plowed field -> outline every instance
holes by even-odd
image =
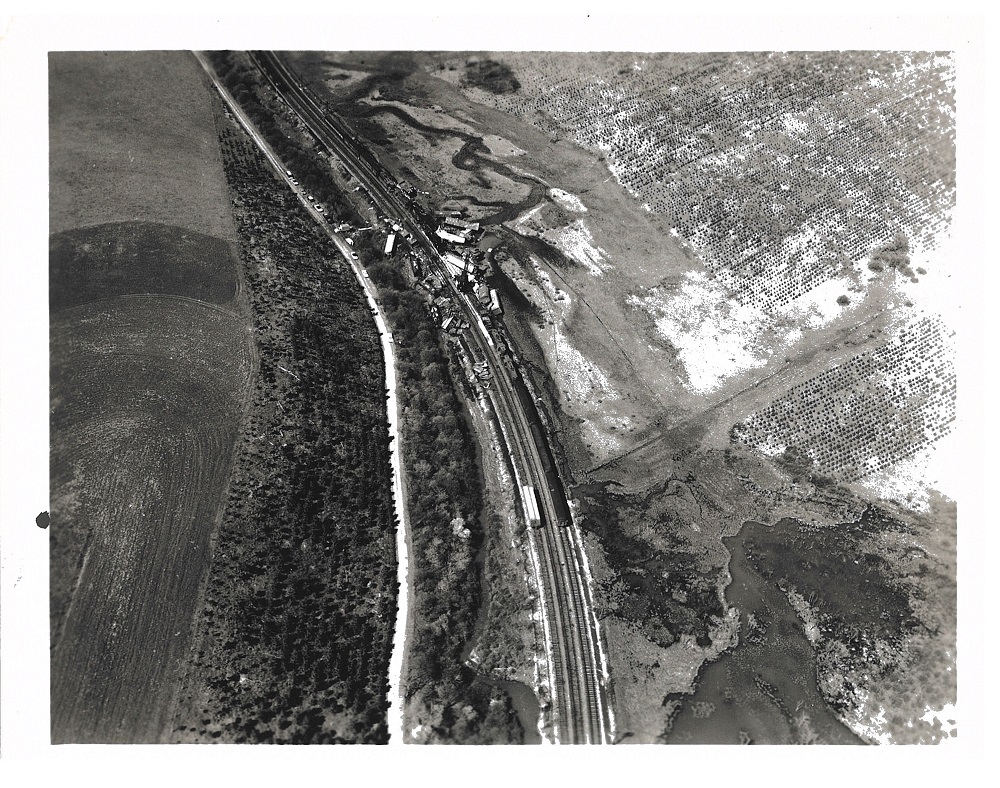
[[[53,742],[158,742],[176,693],[176,669],[190,642],[192,622],[204,581],[253,368],[247,313],[232,244],[235,236],[219,156],[211,95],[194,59],[187,53],[96,53],[53,53],[50,57],[50,175],[51,527],[50,531],[51,725]]]
[[[186,300],[160,297],[118,299],[63,311],[52,324],[53,437],[52,490],[62,492],[52,536],[52,597],[54,622],[64,622],[55,635],[52,670],[52,726],[54,741],[156,741],[174,692],[173,673],[188,644],[192,613],[206,569],[211,541],[249,375],[249,350],[241,322],[225,312]]]

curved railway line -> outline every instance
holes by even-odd
[[[542,597],[553,713],[552,717],[554,738],[559,743],[608,743],[613,739],[612,720],[601,670],[599,631],[583,569],[584,558],[578,532],[572,524],[565,493],[546,443],[541,437],[539,415],[524,384],[503,357],[467,296],[458,290],[440,255],[395,188],[395,183],[369,151],[361,147],[350,129],[311,94],[273,52],[252,52],[249,56],[287,106],[296,113],[320,145],[338,156],[385,215],[390,216],[411,234],[413,245],[423,249],[448,286],[470,329],[462,335],[463,346],[474,362],[486,361],[494,373],[495,386],[488,391],[519,487],[531,484],[538,492],[543,527],[529,530],[532,545],[537,541],[541,549],[535,551]]]

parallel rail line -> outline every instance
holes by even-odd
[[[550,450],[537,444],[529,425],[541,423],[530,397],[520,395],[496,347],[467,296],[457,288],[438,251],[393,188],[383,180],[387,173],[370,153],[358,145],[350,128],[318,102],[273,52],[251,52],[250,57],[288,107],[296,113],[320,145],[335,153],[384,212],[406,229],[442,275],[471,329],[462,336],[463,346],[474,361],[486,361],[493,371],[496,385],[488,390],[519,484],[531,484],[538,492],[545,525],[532,531],[540,543],[541,573],[546,628],[555,739],[570,743],[608,743],[612,734],[610,713],[599,669],[599,633],[581,566],[582,543],[578,545],[575,528],[556,525],[569,507],[549,453],[549,473],[540,452]]]

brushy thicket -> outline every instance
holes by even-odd
[[[462,653],[471,637],[483,599],[475,558],[485,536],[479,519],[483,493],[476,467],[473,437],[461,411],[463,405],[451,383],[451,375],[461,375],[460,370],[451,371],[436,328],[420,295],[407,288],[404,278],[391,262],[375,262],[369,269],[392,328],[398,361],[404,459],[408,476],[408,506],[414,551],[410,561],[414,579],[413,639],[408,650],[409,667],[405,681],[411,720],[425,726],[422,740],[430,742],[491,743],[517,743],[523,736],[507,695],[479,681],[461,663]],[[363,249],[362,254],[374,258],[377,252]]]
[[[204,641],[195,660],[207,680],[190,690],[204,705],[178,730],[180,739],[293,742],[385,742],[386,680],[395,609],[394,529],[385,424],[383,370],[367,308],[339,252],[277,180],[268,175],[258,153],[231,139],[228,151],[242,240],[252,239],[248,281],[254,306],[263,377],[244,440],[245,477],[237,479],[219,545],[213,579],[219,592],[204,609]],[[372,264],[382,253],[374,243],[357,246],[362,263],[370,266],[393,332],[399,368],[402,443],[407,472],[415,594],[408,674],[404,679],[410,706],[425,725],[425,742],[516,743],[523,737],[508,695],[480,681],[460,661],[473,630],[481,601],[475,557],[484,535],[478,521],[482,497],[472,440],[437,331],[420,298],[389,263]],[[261,102],[256,75],[229,53],[215,53],[212,61],[233,94],[301,184],[327,206],[330,220],[359,222],[358,214],[316,154],[285,133],[274,111]]]
[[[305,743],[386,742],[387,679],[396,603],[395,534],[382,356],[369,310],[346,262],[297,201],[267,170],[262,156],[239,130],[223,130],[223,158],[232,193],[259,358],[257,381],[249,416],[243,427],[228,500],[215,551],[176,735],[180,740]]]

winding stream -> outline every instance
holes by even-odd
[[[491,170],[501,176],[529,187],[529,194],[523,199],[515,203],[502,201],[488,202],[469,196],[462,197],[478,207],[494,207],[500,210],[481,219],[482,224],[497,224],[514,219],[524,211],[542,201],[548,188],[538,179],[526,173],[521,173],[491,158],[489,151],[479,136],[454,129],[444,129],[426,125],[395,105],[377,106],[345,103],[340,109],[347,118],[370,118],[379,114],[389,114],[419,132],[440,137],[454,137],[463,141],[462,148],[452,156],[452,166],[464,171],[480,173],[484,170]]]

